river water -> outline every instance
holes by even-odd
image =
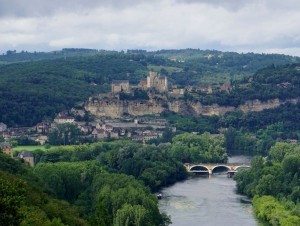
[[[258,224],[253,214],[252,206],[251,204],[242,202],[243,196],[236,193],[236,183],[232,178],[227,178],[226,174],[221,174],[219,175],[213,175],[210,177],[192,177],[182,182],[179,182],[162,190],[163,198],[159,202],[159,208],[161,212],[165,212],[166,214],[171,216],[172,225],[177,226],[196,226],[200,225],[207,226],[257,226]],[[241,162],[246,163],[250,161],[250,157],[238,156],[229,159],[229,162]]]

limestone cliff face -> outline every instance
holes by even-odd
[[[216,104],[210,105],[203,105],[199,102],[191,104],[192,108],[193,108],[197,115],[223,115],[227,112],[236,110],[235,109],[235,107],[229,106],[220,106]]]
[[[100,100],[96,99],[98,100],[89,100],[85,105],[85,109],[88,111],[92,114],[98,117],[102,117],[104,116],[114,118],[120,118],[127,114],[135,116],[144,115],[159,114],[163,112],[166,108],[163,102],[138,101],[126,101],[114,100],[110,101]]]
[[[257,111],[261,111],[266,109],[270,109],[278,107],[282,104],[285,103],[277,99],[274,99],[263,102],[259,100],[254,100],[248,101],[244,104],[239,106],[238,109],[246,113],[248,112]]]
[[[155,114],[160,114],[166,109],[163,102],[153,101],[154,102],[144,101],[130,101],[126,107],[127,107],[127,113],[134,116],[145,115],[150,114],[148,115]]]
[[[89,100],[87,104],[85,104],[85,109],[91,113],[91,114],[96,116],[98,117],[102,117],[104,116],[114,118],[118,118],[122,117],[126,112],[127,114],[127,110],[124,103],[121,101],[117,101],[93,100]]]
[[[154,100],[150,101],[129,101],[111,100],[93,99],[95,100],[90,99],[85,105],[85,109],[95,116],[99,117],[103,117],[120,118],[127,114],[134,116],[148,115],[155,114],[160,114],[165,111],[169,111],[184,115],[224,115],[225,113],[238,110],[246,113],[249,112],[261,111],[266,109],[270,109],[278,107],[282,104],[289,103],[295,104],[300,103],[300,98],[295,99],[290,99],[282,101],[283,100],[275,99],[269,100],[264,102],[259,100],[249,100],[244,104],[237,107],[229,106],[220,106],[216,104],[210,105],[203,105],[199,102],[192,102],[181,100],[176,100],[168,102],[164,101],[158,101]]]
[[[169,102],[168,103],[168,109],[166,110],[173,112],[184,115],[195,115],[197,114],[192,107],[191,104],[185,101],[181,100],[177,100]]]

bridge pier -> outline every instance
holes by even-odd
[[[236,171],[235,170],[231,170],[227,172],[227,177],[230,178],[231,178],[235,175]]]

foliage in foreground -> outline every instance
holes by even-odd
[[[267,222],[271,225],[280,225],[284,226],[289,225],[299,225],[300,219],[300,150],[300,146],[296,144],[278,142],[273,146],[271,148],[268,157],[265,159],[261,157],[254,157],[251,164],[251,169],[244,170],[238,173],[235,177],[238,191],[248,196],[255,197],[253,202],[255,210],[259,219]]]
[[[8,170],[2,168],[0,172],[0,225],[41,225],[45,226],[56,225],[87,225],[86,221],[80,217],[78,209],[74,206],[65,201],[55,199],[42,192],[42,190],[31,181],[26,180],[26,173],[27,169],[21,164],[14,160],[12,160],[4,154],[0,153],[0,165],[11,166]]]
[[[25,167],[19,162],[4,156],[4,160],[0,163],[2,170],[7,170],[19,177],[24,178],[24,183],[28,183],[28,186],[34,186],[40,190],[41,194],[48,197],[54,197],[57,202],[62,202],[57,200],[65,200],[61,205],[76,206],[76,216],[86,224],[97,225],[166,225],[170,223],[169,219],[165,214],[161,214],[158,209],[156,197],[151,193],[161,187],[186,178],[187,174],[182,164],[170,157],[167,151],[167,146],[156,147],[152,146],[145,146],[127,141],[117,141],[113,142],[105,142],[86,145],[59,147],[55,147],[47,151],[37,150],[33,152],[36,158],[37,164],[33,169]],[[65,212],[57,211],[55,217],[48,217],[50,222],[53,220],[58,221],[62,224],[66,224],[67,220],[59,216]],[[30,216],[20,214],[21,221],[29,221]],[[59,208],[51,204],[51,208],[59,210]],[[81,224],[67,223],[70,225],[79,225]],[[44,194],[42,190],[49,195]],[[64,216],[68,216],[67,212]]]

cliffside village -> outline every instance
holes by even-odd
[[[69,123],[77,125],[81,132],[81,138],[88,138],[94,140],[103,140],[109,138],[117,139],[126,138],[139,142],[146,142],[150,140],[159,138],[163,136],[163,131],[168,125],[168,121],[164,119],[155,119],[146,117],[132,118],[128,117],[123,119],[112,120],[108,119],[98,119],[92,122],[78,121],[74,119],[80,114],[83,116],[86,112],[83,110],[78,110],[72,109],[70,114],[60,113],[53,121],[45,120],[32,127],[9,128],[4,123],[0,123],[0,136],[4,137],[4,142],[0,142],[0,150],[13,158],[13,148],[9,141],[14,138],[26,137],[31,140],[35,141],[42,145],[48,142],[48,134],[60,124]],[[23,149],[17,156],[16,159],[22,159],[30,165],[34,166],[34,158],[31,152]],[[176,130],[174,127],[173,129],[174,133]]]
[[[95,140],[101,140],[109,138],[117,139],[124,138],[128,138],[134,141],[145,142],[162,137],[165,128],[169,127],[172,132],[176,132],[176,128],[170,126],[168,120],[159,118],[146,117],[147,112],[141,111],[139,115],[132,115],[128,114],[118,118],[113,117],[114,109],[108,109],[107,113],[100,116],[94,113],[95,119],[87,122],[83,120],[86,114],[93,112],[86,108],[78,109],[73,108],[68,111],[60,112],[53,120],[45,120],[32,127],[26,127],[8,128],[6,124],[0,121],[0,137],[4,137],[4,142],[0,143],[0,150],[12,157],[13,157],[13,152],[11,144],[8,141],[15,138],[25,137],[42,145],[46,144],[48,140],[48,134],[60,124],[70,123],[77,126],[81,132],[81,138],[87,138]],[[137,86],[130,85],[128,80],[113,80],[111,86],[111,92],[106,94],[102,94],[103,97],[108,98],[108,100],[119,99],[121,93],[132,94],[134,89],[146,91],[150,100],[156,97],[164,99],[171,97],[182,97],[186,91],[190,91],[188,87],[184,89],[173,86],[169,89],[167,77],[163,76],[156,72],[150,71],[146,80],[141,80]],[[30,165],[34,165],[33,155],[29,151],[23,150],[14,158],[22,159]],[[195,88],[207,93],[213,92],[211,87],[197,87]],[[149,114],[159,115],[159,113],[152,112]],[[139,105],[137,109],[139,112]]]
[[[70,123],[77,125],[82,133],[82,136],[86,136],[98,139],[113,138],[129,137],[133,140],[140,141],[147,141],[151,139],[155,139],[162,136],[162,131],[168,124],[167,120],[163,119],[156,119],[145,117],[128,117],[121,119],[110,120],[109,117],[106,117],[89,122],[77,120],[75,118],[83,118],[87,112],[83,109],[73,109],[59,113],[53,121],[45,120],[32,127],[28,127],[8,128],[6,124],[0,121],[0,135],[7,141],[12,138],[17,138],[22,136],[26,136],[32,140],[36,141],[43,145],[47,142],[47,134],[59,124]],[[158,76],[158,74],[151,71],[146,81],[141,81],[141,84],[145,84],[150,87],[155,87],[161,92],[167,91],[167,78]],[[129,94],[130,90],[130,86],[128,81],[118,81],[112,81],[112,94],[115,95],[123,91]]]

